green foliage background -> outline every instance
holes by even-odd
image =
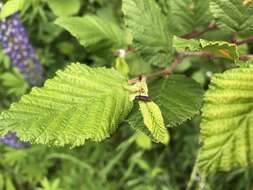
[[[78,0],[69,1],[63,0],[53,0],[49,3],[45,0],[26,0],[23,6],[16,4],[16,10],[20,9],[22,20],[29,32],[29,36],[46,71],[46,77],[50,79],[54,77],[57,70],[64,68],[72,62],[86,63],[89,67],[114,67],[115,61],[114,50],[133,44],[138,53],[129,54],[126,59],[129,66],[129,73],[131,77],[141,74],[148,74],[170,65],[175,52],[180,50],[207,51],[222,59],[209,59],[205,57],[190,57],[184,60],[176,68],[173,76],[165,79],[157,79],[149,83],[149,94],[160,107],[170,134],[170,143],[166,146],[151,142],[151,138],[137,131],[141,130],[141,116],[136,113],[138,108],[134,108],[130,114],[128,120],[124,121],[112,136],[101,143],[91,142],[86,142],[84,146],[71,149],[50,147],[43,145],[33,145],[27,149],[15,150],[0,144],[0,190],[116,190],[120,189],[133,190],[178,190],[185,189],[190,180],[197,159],[198,166],[211,174],[198,176],[193,179],[193,189],[203,189],[228,190],[250,190],[252,186],[252,169],[247,158],[236,158],[229,154],[225,157],[219,156],[213,166],[209,157],[215,157],[215,152],[209,152],[213,144],[223,145],[227,138],[222,139],[216,136],[218,129],[207,132],[213,121],[219,123],[223,116],[231,116],[231,107],[226,108],[224,115],[219,116],[220,112],[219,106],[223,103],[224,97],[215,96],[218,91],[233,93],[240,99],[238,107],[251,100],[252,88],[247,82],[251,77],[236,77],[228,71],[226,75],[216,74],[212,80],[210,90],[205,96],[204,101],[212,103],[202,108],[204,120],[200,126],[201,116],[197,116],[190,120],[194,115],[198,114],[202,102],[198,95],[204,93],[200,90],[199,85],[206,90],[214,73],[221,73],[226,70],[236,67],[234,62],[238,63],[239,54],[252,54],[252,45],[248,44],[238,47],[229,43],[233,37],[232,33],[238,32],[239,38],[249,37],[252,32],[252,11],[253,3],[246,8],[242,4],[238,5],[239,0],[213,0],[209,1],[197,0]],[[12,102],[17,102],[21,96],[30,92],[31,88],[22,78],[19,72],[11,68],[10,61],[0,48],[0,111],[6,111]],[[117,92],[117,97],[111,98],[115,86],[125,84],[127,80],[119,76],[118,82],[114,82],[111,89],[105,89],[99,96],[101,104],[105,105],[105,99],[111,102],[111,108],[115,102],[126,103],[125,92]],[[213,20],[217,21],[220,30],[207,32],[201,35],[201,40],[186,40],[171,36],[175,35],[181,37],[194,31],[206,28]],[[235,141],[238,145],[236,151],[244,153],[251,148],[249,143],[242,148],[243,140],[250,137],[241,137],[240,132],[244,133],[249,127],[246,122],[238,131],[240,138]],[[46,142],[42,139],[35,139],[21,134],[21,139],[27,139],[32,142],[56,145],[73,144],[73,138],[68,143],[59,141],[50,141]],[[123,120],[122,115],[127,115],[131,108],[127,112],[108,116],[115,118],[115,122]],[[250,118],[252,112],[235,110],[242,117]],[[99,141],[105,138],[106,134],[86,136]],[[85,114],[85,106],[93,107],[86,103],[82,110],[78,108],[75,112]],[[232,72],[249,72],[248,68],[241,68]],[[206,140],[207,144],[200,149],[199,135],[202,143]],[[229,56],[222,54],[219,50],[225,49],[229,52]],[[116,130],[116,125],[112,125],[108,130],[110,133]],[[43,90],[49,90],[51,85],[49,81]],[[249,97],[241,95],[248,88]],[[11,109],[21,110],[17,103]],[[224,126],[224,133],[233,133]],[[225,147],[233,147],[232,143],[226,142]],[[231,165],[226,162],[228,158],[234,161]],[[41,122],[53,116],[46,115]],[[236,16],[234,12],[228,11],[235,6]],[[85,142],[78,141],[76,145],[81,145]],[[234,81],[237,86],[229,86]],[[84,90],[79,92],[88,96]],[[108,99],[100,96],[110,95]],[[31,94],[39,93],[34,89]],[[95,113],[99,109],[91,108]],[[102,81],[99,88],[104,88]],[[94,81],[102,79],[98,76]],[[9,15],[2,12],[1,16]],[[83,132],[76,131],[80,136]],[[226,170],[213,173],[220,169]],[[29,121],[23,128],[29,126]],[[70,74],[77,74],[77,70]],[[101,71],[101,76],[106,77]],[[76,97],[76,102],[81,100]],[[128,107],[133,106],[128,102]],[[213,138],[208,137],[213,133]],[[203,151],[198,156],[198,151]],[[248,110],[252,110],[250,104]],[[83,77],[86,71],[82,72]],[[71,16],[66,18],[61,16]],[[78,16],[83,16],[81,20]],[[216,147],[219,151],[220,146]],[[181,126],[172,128],[177,125]]]

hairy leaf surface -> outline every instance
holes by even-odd
[[[198,165],[203,172],[214,172],[220,170],[226,171],[239,166],[246,166],[253,161],[253,137],[252,123],[253,119],[252,114],[253,106],[252,102],[253,98],[253,68],[237,68],[235,69],[229,70],[222,74],[216,74],[212,80],[208,90],[205,95],[201,126],[201,140],[203,144],[201,148],[198,160]]]
[[[30,94],[23,96],[21,100],[17,103],[12,104],[11,108],[0,115],[0,133],[3,135],[10,131],[16,132],[21,139],[33,143],[39,143],[57,146],[65,146],[63,145],[78,146],[84,144],[86,140],[90,140],[98,142],[110,136],[116,129],[118,125],[128,114],[132,108],[132,104],[129,100],[129,94],[124,87],[127,83],[127,79],[113,69],[97,68],[91,68],[85,65],[77,64],[72,64],[63,71],[57,72],[57,76],[52,79],[48,80],[43,88],[34,88]]]

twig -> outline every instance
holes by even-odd
[[[194,56],[199,57],[206,57],[210,59],[214,59],[215,57],[209,52],[203,51],[199,51],[201,52],[180,52],[180,54],[179,54],[181,58],[192,57],[196,57]]]
[[[205,57],[209,59],[213,59],[220,58],[215,56],[209,52],[201,51],[203,52],[181,52],[177,55],[172,64],[168,67],[162,70],[155,72],[151,74],[139,77],[134,78],[129,80],[128,81],[129,84],[134,84],[138,82],[143,78],[145,77],[146,80],[151,80],[157,77],[163,76],[167,76],[173,73],[173,72],[178,64],[180,64],[184,58],[191,57]],[[247,61],[251,59],[253,59],[253,55],[249,54],[247,55],[241,55],[239,58],[239,60],[243,61]]]
[[[172,64],[171,65],[171,66],[159,71],[153,73],[148,75],[146,75],[142,77],[138,77],[128,80],[129,85],[130,84],[134,84],[140,81],[141,79],[141,78],[145,77],[146,80],[150,80],[160,76],[167,76],[171,74],[172,74],[173,70],[175,69],[177,65],[181,63],[182,59],[178,56],[179,57],[176,57]]]
[[[181,36],[184,38],[189,39],[198,37],[207,32],[210,31],[218,29],[218,27],[216,23],[211,23],[207,26],[208,27],[200,31],[194,31],[188,34]]]
[[[191,190],[192,186],[193,188],[194,181],[195,183],[197,176],[198,178],[197,164],[196,160],[195,163],[191,173],[190,178],[187,184],[186,189],[187,190]]]
[[[253,60],[253,55],[249,54],[245,55],[241,55],[239,58],[239,60],[244,61]]]
[[[253,41],[253,36],[251,36],[249,37],[241,40],[235,41],[236,46],[237,45],[240,45],[248,43]]]

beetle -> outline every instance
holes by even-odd
[[[148,96],[137,95],[136,97],[135,95],[135,100],[139,101],[148,102],[152,101],[150,97]]]

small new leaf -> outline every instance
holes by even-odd
[[[238,47],[234,44],[228,42],[222,41],[209,41],[201,39],[197,40],[191,39],[185,39],[174,36],[173,39],[173,47],[175,47],[177,51],[191,51],[195,52],[200,51],[208,52],[212,55],[216,57],[220,57],[229,59],[234,60],[238,60],[239,58],[239,56]]]
[[[159,107],[153,102],[151,101],[149,96],[148,95],[148,89],[147,84],[145,80],[141,80],[132,86],[133,91],[132,92],[130,96],[131,99],[137,101],[139,105],[139,111],[135,103],[134,108],[128,118],[128,121],[131,126],[137,130],[142,132],[151,137],[153,141],[158,142],[162,142],[160,143],[167,144],[169,141],[169,134],[165,126],[162,114]]]
[[[160,142],[164,144],[168,144],[169,140],[169,134],[164,124],[164,120],[163,119],[162,114],[159,107],[153,102],[145,102],[139,101],[140,110],[142,114],[144,122],[145,125],[151,134],[155,141]]]
[[[213,53],[211,54],[217,57],[221,57],[230,59],[234,60],[238,60],[239,59],[239,55],[237,46],[234,44],[223,41],[209,41],[200,39],[199,41],[200,43],[201,49],[208,52]]]

